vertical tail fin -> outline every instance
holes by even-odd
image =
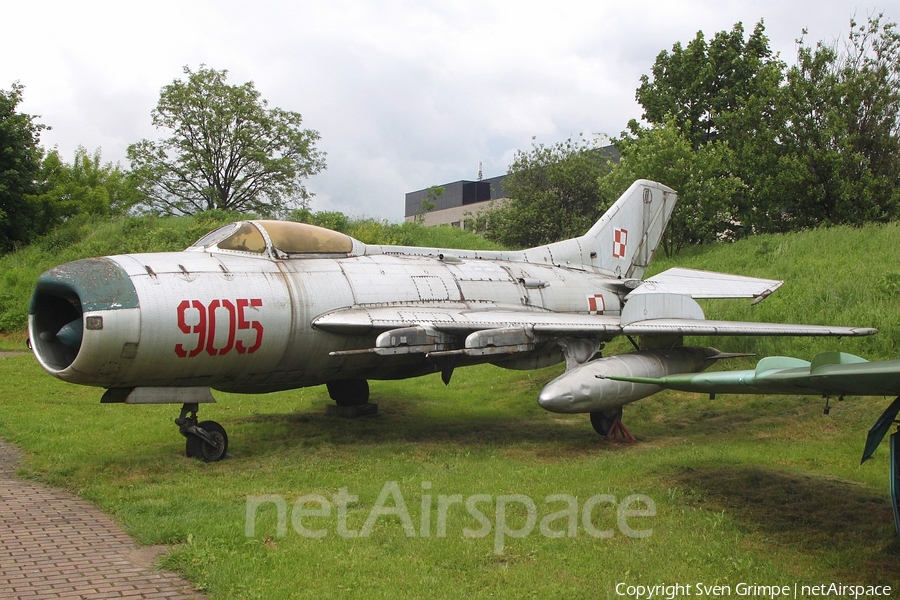
[[[597,248],[599,262],[596,266],[625,278],[642,278],[644,271],[648,268],[662,237],[677,200],[677,192],[659,183],[647,180],[637,180],[625,192],[581,239],[594,244]]]
[[[677,199],[677,192],[659,183],[647,180],[639,180],[634,182],[592,227],[585,235],[525,251],[529,260],[573,267],[579,266],[592,267],[614,277],[640,279],[651,261],[654,253],[659,244]]]

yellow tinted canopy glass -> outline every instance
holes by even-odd
[[[280,251],[290,254],[309,254],[338,253],[347,254],[351,252],[353,247],[351,238],[344,234],[309,224],[283,221],[258,221],[258,224],[265,228],[274,247]]]
[[[263,253],[266,248],[265,240],[259,230],[249,222],[243,222],[235,232],[224,240],[218,243],[218,248],[223,249],[259,253]]]

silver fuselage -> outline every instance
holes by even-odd
[[[465,310],[607,315],[614,323],[622,307],[611,278],[584,270],[503,260],[469,259],[450,262],[437,256],[398,256],[380,254],[340,258],[304,258],[282,259],[225,252],[190,251],[186,252],[120,255],[65,264],[50,272],[56,280],[84,280],[80,288],[90,285],[91,275],[83,263],[109,260],[108,270],[121,272],[120,285],[133,287],[133,301],[82,302],[84,329],[80,347],[35,353],[50,373],[68,382],[107,387],[158,386],[207,386],[226,391],[261,392],[315,385],[335,379],[396,379],[437,371],[436,364],[421,353],[384,356],[375,353],[331,356],[335,352],[372,347],[380,329],[357,327],[354,335],[336,334],[315,325],[317,319],[348,307],[380,309],[397,306],[396,316],[413,326],[420,322],[415,307],[448,309],[448,319]],[[563,359],[559,346],[553,342],[514,356],[464,357],[461,364],[492,362],[514,368],[540,367]],[[33,344],[51,346],[41,340],[41,324],[32,322]],[[42,329],[59,328],[58,322]]]

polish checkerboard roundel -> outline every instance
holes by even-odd
[[[616,228],[614,231],[613,256],[615,258],[624,258],[626,253],[627,238],[628,234],[627,230],[620,228]]]

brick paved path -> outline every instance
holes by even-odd
[[[40,599],[61,598],[106,599],[110,598],[181,599],[203,599],[185,580],[153,568],[154,559],[165,551],[164,547],[141,548],[117,526],[90,504],[70,494],[38,483],[21,480],[15,477],[18,455],[15,448],[0,441],[0,598]]]

